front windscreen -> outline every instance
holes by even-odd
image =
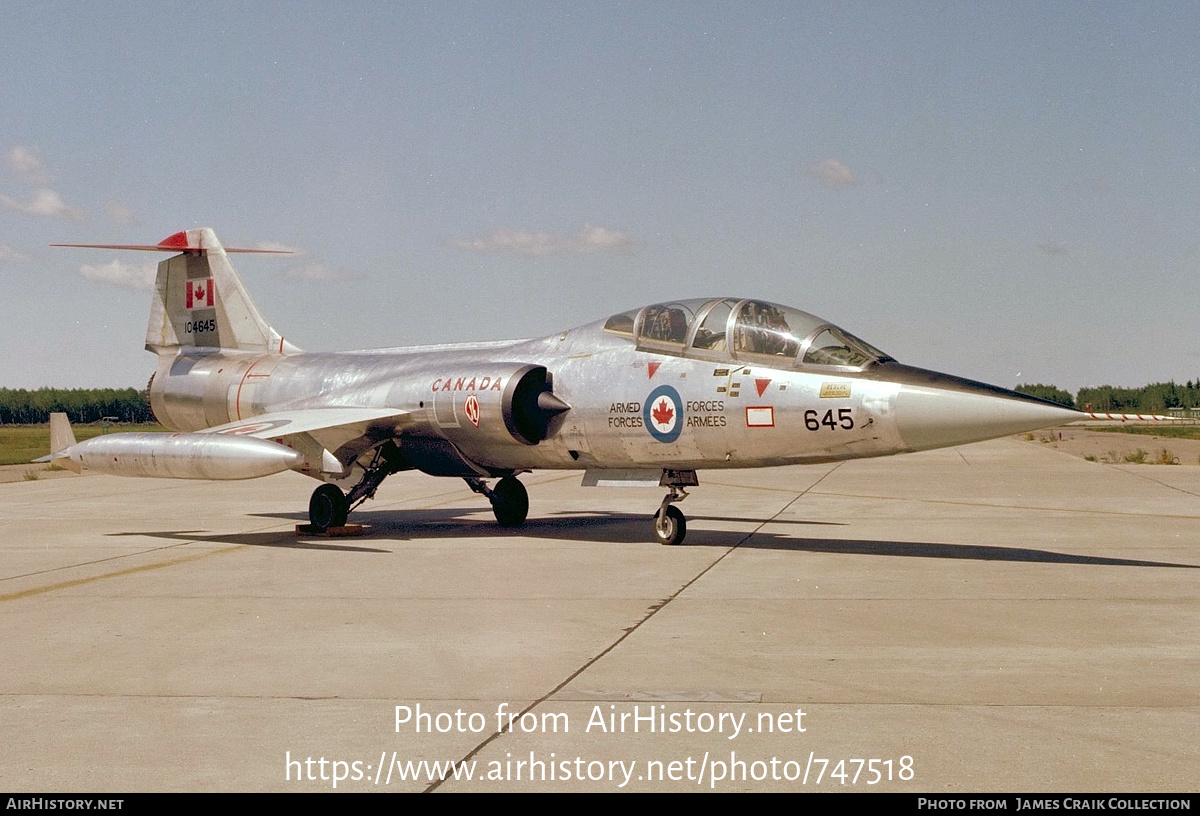
[[[887,355],[851,334],[837,327],[828,326],[817,334],[809,344],[803,358],[803,364],[838,366],[861,367],[874,360],[888,360]]]

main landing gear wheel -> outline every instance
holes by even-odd
[[[686,521],[683,513],[677,508],[671,505],[667,505],[654,516],[653,522],[655,535],[660,544],[667,545],[676,545],[682,543],[686,534]]]
[[[332,527],[339,527],[345,525],[349,510],[348,502],[345,496],[337,486],[332,484],[323,484],[315,489],[310,499],[309,508],[309,517],[312,527],[318,532],[323,532]]]
[[[524,523],[527,517],[529,506],[528,493],[523,484],[516,478],[512,476],[506,476],[497,483],[488,497],[492,505],[494,514],[501,527],[519,527]]]

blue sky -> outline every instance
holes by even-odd
[[[834,321],[905,362],[1006,385],[1040,380],[1066,387],[1200,378],[1200,135],[1200,62],[1193,54],[1200,7],[1188,4],[896,3],[92,3],[6,3],[0,55],[0,387],[142,386],[154,365],[143,346],[152,255],[48,248],[54,242],[152,243],[180,229],[211,225],[228,246],[290,246],[296,256],[238,256],[234,260],[267,319],[302,349],[323,350],[542,335],[655,300],[712,295],[756,296],[796,306]]]

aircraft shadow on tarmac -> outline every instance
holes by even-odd
[[[501,528],[492,519],[470,518],[486,511],[474,508],[362,512],[355,518],[368,527],[361,538],[323,539],[286,530],[228,534],[211,534],[199,531],[168,531],[113,534],[142,535],[171,540],[354,553],[390,553],[394,550],[355,543],[365,541],[379,544],[388,541],[518,538],[607,543],[644,543],[648,548],[661,546],[645,539],[645,515],[611,512],[560,513],[553,517],[531,518],[520,528]],[[693,521],[737,523],[742,529],[709,530],[692,528],[684,547],[732,547],[830,554],[1078,565],[1200,569],[1200,565],[1069,554],[1025,547],[951,543],[800,537],[753,529],[764,521],[750,518],[695,515]],[[842,523],[790,519],[769,521],[770,525],[846,526]],[[255,514],[264,517],[303,520],[302,514]]]
[[[125,537],[140,536],[163,539],[184,543],[213,543],[243,546],[257,546],[287,549],[312,550],[333,552],[386,554],[394,551],[387,549],[358,546],[347,543],[326,543],[299,537],[295,533],[265,532],[230,534],[212,534],[205,531],[157,531],[110,533],[110,537]],[[341,542],[352,541],[356,539],[340,539]]]

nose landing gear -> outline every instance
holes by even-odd
[[[681,543],[686,535],[686,520],[684,515],[677,507],[666,505],[660,508],[653,518],[655,536],[659,543],[665,545],[675,545]],[[663,501],[678,501],[687,496],[686,491],[677,496],[669,496]]]
[[[688,494],[684,487],[698,485],[698,479],[695,470],[680,471],[664,469],[659,485],[669,489],[653,519],[653,527],[656,540],[662,545],[679,545],[686,537],[686,520],[684,514],[677,508],[672,505],[686,498]]]

